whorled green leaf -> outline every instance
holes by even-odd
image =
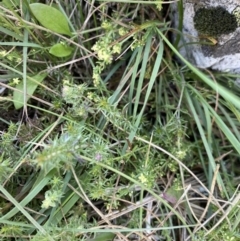
[[[57,57],[66,57],[70,55],[71,55],[71,54],[73,50],[74,49],[64,44],[60,43],[54,45],[50,48],[49,53]]]
[[[48,74],[44,73],[42,74],[38,74],[32,77],[27,79],[26,87],[27,89],[27,94],[26,99],[28,102],[28,100],[33,94],[40,82],[41,83],[47,75]],[[24,104],[24,88],[23,81],[16,86],[16,87],[13,94],[13,100],[15,109],[20,109]],[[34,81],[30,79],[34,79],[36,81]]]
[[[35,17],[40,23],[43,26],[48,29],[60,34],[64,34],[70,36],[72,35],[68,25],[68,22],[64,15],[58,10],[56,8],[49,6],[45,4],[38,3],[34,3],[29,5],[32,12]]]

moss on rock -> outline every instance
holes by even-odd
[[[235,31],[238,26],[237,20],[234,14],[229,13],[227,10],[222,7],[218,6],[220,7],[201,8],[196,11],[193,19],[195,28],[199,33],[210,36],[214,37],[217,36],[224,34],[228,34]]]

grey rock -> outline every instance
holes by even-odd
[[[183,22],[182,35],[178,44],[178,48],[183,57],[187,59],[193,64],[201,68],[210,68],[221,71],[227,71],[233,73],[240,73],[240,4],[240,0],[183,0],[183,5],[184,9],[183,16]],[[211,41],[209,39],[210,36],[204,36],[195,29],[194,22],[194,17],[197,10],[201,8],[206,8],[219,7],[219,6],[224,8],[230,13],[235,15],[237,19],[238,23],[238,27],[232,32],[228,34],[223,34],[218,36],[214,36],[213,39],[217,41],[215,45],[210,45]],[[179,25],[179,12],[177,8],[177,2],[172,5],[173,9],[173,24],[176,29]]]

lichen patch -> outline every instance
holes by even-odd
[[[207,35],[212,37],[216,37],[221,35],[224,34],[228,34],[234,32],[238,26],[237,17],[233,14],[228,12],[227,10],[220,6],[217,6],[219,7],[199,8],[195,13],[195,15],[193,19],[195,28],[200,34]],[[234,11],[239,14],[240,12],[240,11]]]

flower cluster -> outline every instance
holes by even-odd
[[[117,32],[116,30],[116,26],[112,23],[108,21],[104,21],[101,25],[105,32],[105,34],[93,45],[92,50],[96,52],[99,61],[97,63],[99,64],[94,68],[93,73],[93,78],[94,86],[99,86],[101,78],[100,75],[107,65],[111,64],[113,60],[113,56],[116,54],[120,54],[122,49],[122,44],[119,42],[114,42],[119,36],[118,30]],[[121,32],[123,32],[123,30],[121,27]]]
[[[52,186],[51,190],[46,191],[45,196],[45,198],[43,202],[42,203],[42,208],[44,208],[46,209],[50,207],[55,207],[57,203],[58,202],[59,202],[63,195],[62,190],[63,183],[60,178],[54,176],[50,183]]]
[[[16,51],[9,51],[7,52],[6,50],[2,50],[1,52],[0,50],[0,59],[3,58],[9,62],[10,64],[10,61],[13,65],[17,65],[21,63],[22,62],[22,58],[20,54]]]
[[[68,109],[72,116],[77,117],[81,117],[85,118],[89,115],[87,114],[92,111],[91,108],[91,102],[94,98],[93,94],[89,94],[91,93],[89,91],[86,97],[86,91],[89,90],[85,84],[75,85],[77,84],[71,84],[68,80],[64,80],[66,81],[63,81],[62,95],[66,103],[70,105]],[[89,95],[91,99],[87,98]]]

